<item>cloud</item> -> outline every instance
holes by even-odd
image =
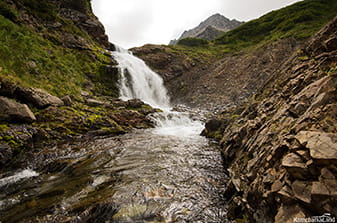
[[[274,10],[298,1],[299,0],[279,0],[275,1],[269,0],[253,0],[255,1],[240,0],[169,0],[92,0],[94,12],[99,18],[101,22],[105,25],[110,41],[127,48],[143,45],[147,43],[166,44],[172,39],[176,38],[185,30],[193,28],[208,17],[216,13],[220,13],[231,19],[236,19],[246,21],[259,17],[269,11]]]

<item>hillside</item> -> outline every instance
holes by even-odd
[[[246,23],[214,40],[205,43],[191,38],[180,46],[161,46],[149,45],[132,50],[163,76],[175,102],[184,103],[200,108],[210,109],[215,117],[208,121],[202,134],[219,142],[230,180],[224,194],[228,204],[228,218],[237,222],[263,222],[292,223],[296,219],[309,219],[313,216],[324,216],[333,220],[337,215],[336,208],[337,169],[336,164],[337,144],[336,111],[337,27],[337,2],[330,0],[306,0],[270,13],[258,19]]]
[[[166,85],[173,94],[173,102],[180,103],[186,103],[192,106],[201,106],[206,108],[231,106],[239,104],[261,87],[279,69],[289,56],[302,46],[302,44],[336,15],[337,2],[332,0],[307,0],[267,14],[258,19],[248,22],[213,41],[204,43],[193,39],[185,39],[184,45],[170,46],[157,46],[149,45],[132,50],[145,61],[166,80]]]
[[[123,102],[116,98],[119,92],[117,88],[118,72],[116,65],[109,52],[112,46],[109,42],[102,25],[92,13],[89,0],[71,1],[5,0],[0,2],[0,147],[0,165],[13,167],[17,157],[21,155],[33,153],[42,145],[67,140],[71,140],[88,135],[94,136],[122,134],[131,129],[153,126],[145,117],[147,113],[152,111],[150,107],[141,103]]]
[[[178,38],[174,40],[171,40],[169,45],[173,45],[178,44],[179,40],[190,37],[199,38],[207,40],[213,40],[221,34],[229,31],[239,26],[244,23],[234,20],[236,19],[231,20],[227,18],[220,14],[214,14],[201,23],[196,27],[192,29],[183,32],[183,34]]]
[[[231,109],[223,110],[217,118],[208,122],[203,134],[218,139],[223,149],[223,155],[231,178],[225,194],[229,202],[229,217],[233,219],[243,219],[249,222],[292,222],[296,218],[308,218],[312,216],[320,216],[326,213],[330,213],[332,217],[337,215],[336,206],[337,171],[336,166],[337,133],[336,116],[337,103],[336,99],[337,75],[337,17],[319,32],[280,67],[279,71],[272,76],[263,88],[259,89],[247,102]]]

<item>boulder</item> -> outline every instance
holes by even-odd
[[[275,223],[291,223],[296,222],[295,219],[301,219],[306,218],[306,215],[303,209],[298,205],[295,205],[291,206],[281,206],[278,210],[277,214],[275,217]]]
[[[52,105],[56,106],[60,106],[64,105],[63,101],[59,98],[50,94],[47,92],[41,89],[35,88],[24,88],[18,87],[16,90],[17,97],[22,101],[33,104],[35,106],[39,108],[45,108]]]
[[[69,106],[71,106],[73,103],[71,97],[68,95],[67,95],[62,98],[60,99],[63,101],[64,105]]]
[[[9,162],[10,162],[11,158],[12,159],[14,151],[10,146],[6,144],[0,143],[0,165],[2,166]]]
[[[132,100],[128,100],[128,107],[133,108],[141,108],[144,104],[145,106],[145,103],[139,99],[130,99]]]
[[[108,106],[109,104],[109,103],[99,100],[90,98],[88,99],[86,99],[86,104],[89,104],[87,105],[95,107],[98,106]]]
[[[282,166],[285,167],[289,174],[296,179],[305,179],[305,178],[307,174],[307,169],[306,165],[303,161],[301,157],[297,154],[293,153],[290,153],[283,157],[282,162]]]
[[[319,181],[313,182],[311,194],[315,196],[337,196],[337,182],[336,178],[332,172],[328,169],[327,168],[323,168],[321,171],[321,174],[319,178]]]
[[[335,37],[332,37],[324,42],[326,47],[327,51],[333,51],[337,49],[337,37],[333,36]]]
[[[311,202],[311,196],[312,182],[308,181],[299,181],[297,180],[292,183],[292,189],[294,194],[296,198],[306,203],[310,204]]]
[[[325,163],[328,162],[337,162],[337,134],[321,132],[313,131],[301,131],[295,136],[298,141],[304,146],[308,148],[310,152],[310,156],[315,160],[313,161],[320,161]]]
[[[0,96],[0,120],[6,121],[19,122],[32,122],[36,120],[35,116],[34,115],[27,105],[19,103],[13,100]]]

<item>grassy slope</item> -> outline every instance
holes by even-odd
[[[193,47],[188,46],[189,44],[174,46],[177,50],[182,49],[188,53],[187,48],[191,51],[202,52],[206,54],[211,54],[234,53],[245,48],[260,46],[269,42],[290,37],[300,40],[309,38],[328,22],[337,15],[337,0],[305,0],[276,11],[273,11],[255,20],[250,21],[229,32],[228,32],[206,45],[204,43]]]
[[[103,54],[103,50],[100,46],[90,39],[87,33],[81,31],[70,21],[64,19],[57,16],[52,6],[45,3],[41,4],[35,1],[20,0],[27,11],[42,21],[58,22],[62,24],[62,31],[76,34],[89,42],[90,54],[96,56],[96,60],[91,57],[86,52],[63,47],[57,42],[60,38],[60,33],[54,32],[49,32],[43,28],[40,33],[29,27],[21,25],[17,22],[20,18],[20,12],[13,7],[4,3],[0,3],[0,77],[7,79],[13,79],[23,85],[42,88],[56,95],[60,96],[68,94],[76,95],[81,91],[83,83],[86,81],[84,74],[95,74],[98,81],[102,72],[102,65],[111,63],[111,59]],[[111,92],[112,95],[117,92]]]

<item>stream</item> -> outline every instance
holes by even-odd
[[[0,222],[118,222],[122,223],[133,222],[158,222],[174,222],[213,223],[226,222],[226,207],[223,196],[227,178],[224,172],[223,163],[219,148],[199,135],[204,126],[199,120],[191,118],[188,112],[175,112],[170,108],[166,90],[160,77],[152,71],[141,60],[124,50],[120,50],[113,53],[120,66],[122,76],[120,86],[122,99],[139,98],[154,107],[159,107],[163,112],[154,114],[152,118],[156,125],[155,129],[137,130],[130,133],[116,137],[92,139],[60,145],[49,149],[54,150],[67,151],[63,155],[39,170],[28,169],[5,173],[0,176]]]

